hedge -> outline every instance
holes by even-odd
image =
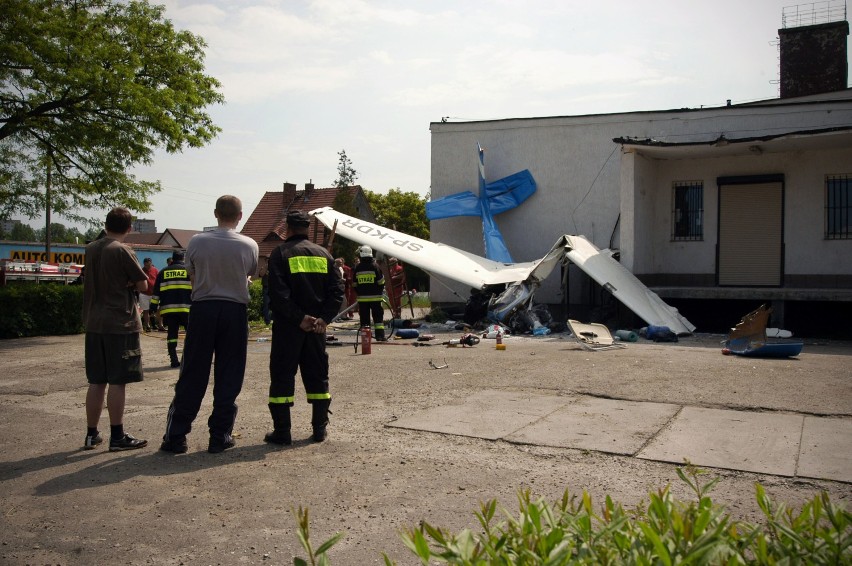
[[[25,337],[76,334],[84,332],[82,321],[83,286],[54,283],[39,283],[22,282],[0,286],[0,339],[20,338]],[[248,306],[249,321],[262,321],[261,308],[261,284],[259,280],[250,285],[250,302]]]
[[[81,319],[83,288],[79,285],[68,285],[53,283],[15,283],[0,287],[0,339],[16,338],[36,336],[77,334],[83,331]]]

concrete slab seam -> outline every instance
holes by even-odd
[[[525,424],[497,438],[510,444],[525,445],[529,443],[507,440],[508,437],[545,419],[569,405],[575,404],[579,398],[575,396],[571,396],[569,401],[559,406],[549,413],[541,416],[536,420]]]
[[[796,455],[795,456],[794,477],[799,477],[799,465],[803,447],[804,433],[805,429],[806,419],[803,415],[802,417],[799,439],[798,439]]]
[[[671,429],[674,423],[680,416],[684,409],[684,405],[678,405],[678,410],[660,427],[657,430],[654,434],[649,436],[645,441],[631,456],[636,457],[652,443],[655,441],[660,434]]]

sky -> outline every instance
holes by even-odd
[[[571,0],[151,0],[166,5],[166,15],[176,27],[202,36],[208,45],[205,61],[206,72],[220,81],[226,102],[207,109],[223,132],[208,146],[171,155],[158,151],[152,165],[135,169],[137,178],[162,181],[163,191],[152,198],[153,211],[138,216],[155,219],[157,228],[197,229],[216,224],[212,212],[217,196],[234,193],[243,200],[246,219],[266,191],[280,191],[284,182],[330,187],[337,178],[338,153],[344,149],[363,187],[382,194],[393,188],[425,195],[430,189],[430,122],[559,116],[725,105],[777,97],[779,72],[777,30],[782,27],[782,10],[792,0],[645,0],[601,0],[578,2]]]

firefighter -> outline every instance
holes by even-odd
[[[406,278],[404,270],[398,259],[391,256],[388,260],[388,272],[391,280],[390,290],[391,292],[389,296],[392,314],[393,319],[402,319],[402,298],[406,285]]]
[[[172,255],[172,263],[158,274],[154,287],[151,302],[152,311],[159,311],[160,319],[167,326],[167,346],[172,368],[180,367],[180,361],[177,355],[178,334],[180,326],[187,328],[191,299],[192,286],[187,269],[184,263],[185,254],[176,250]]]
[[[270,360],[270,383],[269,404],[274,430],[264,437],[265,442],[287,446],[292,443],[290,410],[295,400],[295,374],[300,371],[307,399],[312,408],[313,441],[320,442],[325,441],[331,395],[329,389],[329,365],[326,350],[326,324],[336,317],[343,299],[344,284],[333,258],[326,249],[312,242],[308,236],[311,217],[303,211],[295,210],[289,212],[286,219],[286,241],[272,252],[268,263],[270,306],[274,314]]]
[[[373,251],[368,245],[364,245],[359,248],[360,260],[353,273],[353,287],[357,295],[361,327],[369,327],[372,318],[375,340],[380,341],[386,341],[383,320],[383,308],[382,304],[385,281],[382,272],[375,262],[373,256]]]

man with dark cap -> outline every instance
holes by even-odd
[[[171,367],[175,368],[180,366],[180,361],[177,355],[178,333],[181,326],[187,329],[191,300],[192,286],[187,268],[184,263],[185,253],[180,251],[174,251],[169,266],[159,272],[151,299],[151,311],[159,310],[160,320],[167,326],[167,346]]]
[[[333,258],[327,250],[309,240],[308,235],[311,217],[303,211],[291,211],[286,218],[286,241],[272,252],[268,264],[270,305],[274,315],[270,363],[271,378],[269,404],[274,430],[266,435],[264,441],[287,446],[292,443],[290,409],[294,402],[296,370],[300,370],[308,402],[312,407],[313,440],[320,443],[326,439],[329,408],[331,400],[328,377],[329,367],[326,349],[326,326],[338,313],[343,299],[344,285]]]

